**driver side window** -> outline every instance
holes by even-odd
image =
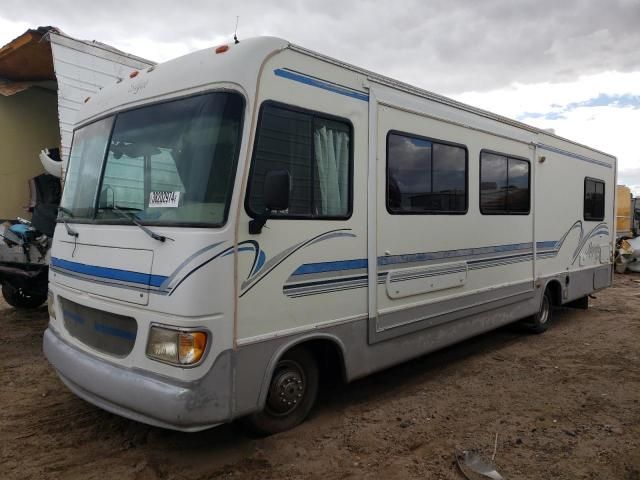
[[[290,177],[289,208],[285,211],[271,212],[270,216],[279,218],[342,219],[350,217],[351,208],[351,193],[352,159],[351,151],[352,129],[348,122],[305,110],[268,103],[262,107],[257,133],[247,199],[247,209],[252,216],[260,215],[264,210],[263,194],[265,177],[269,171],[286,170]]]

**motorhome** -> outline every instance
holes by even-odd
[[[52,252],[49,296],[50,322],[43,339],[46,356],[70,391],[105,410],[152,425],[194,432],[239,418],[261,433],[273,433],[293,427],[309,414],[326,367],[350,381],[512,322],[525,320],[536,333],[548,328],[553,305],[585,305],[588,294],[611,285],[615,210],[616,158],[533,127],[452,100],[345,63],[276,38],[257,38],[196,52],[131,74],[86,101],[77,120]]]

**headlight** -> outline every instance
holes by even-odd
[[[55,301],[53,293],[50,290],[47,295],[47,301],[49,317],[55,320],[56,319],[55,306]]]
[[[150,358],[178,365],[192,365],[200,361],[205,351],[208,338],[207,333],[202,331],[181,331],[181,330],[152,326],[150,330],[146,353]]]

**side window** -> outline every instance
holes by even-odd
[[[392,132],[387,135],[387,208],[390,213],[395,214],[411,213],[416,214],[465,213],[467,208],[467,151],[463,147]]]
[[[503,155],[482,151],[480,157],[480,212],[485,215],[498,214],[528,214],[530,210],[530,165],[528,161]]]
[[[605,183],[602,181],[589,178],[585,178],[584,185],[584,220],[591,221],[600,221],[604,220],[604,203]]]
[[[291,186],[289,208],[285,211],[270,213],[273,217],[296,218],[347,218],[351,211],[350,185],[351,181],[351,129],[349,124],[342,121],[326,118],[318,114],[290,109],[289,108],[268,104],[263,107],[257,131],[257,136],[249,184],[247,205],[249,213],[256,215],[264,211],[263,195],[264,181],[267,171],[287,169],[291,178]]]

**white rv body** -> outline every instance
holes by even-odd
[[[201,430],[263,409],[275,364],[294,345],[310,345],[315,352],[334,353],[348,381],[537,313],[547,288],[558,305],[573,301],[611,285],[616,158],[540,130],[368,72],[274,38],[247,39],[219,54],[210,48],[167,62],[99,92],[80,111],[77,129],[117,113],[213,91],[233,92],[242,96],[244,109],[235,176],[225,223],[215,228],[152,225],[147,228],[172,240],[158,241],[127,220],[117,225],[66,218],[67,225],[58,223],[54,240],[50,281],[53,313],[44,340],[45,353],[65,384],[81,397],[109,411],[150,424],[187,431]],[[349,140],[348,208],[343,216],[269,218],[260,234],[249,234],[251,201],[248,197],[261,116],[271,108],[293,112],[314,122],[335,121],[346,129],[334,137]],[[455,212],[395,214],[389,210],[388,143],[394,132],[429,145],[448,145],[465,152],[464,209]],[[494,215],[480,213],[480,152],[494,152],[528,165],[528,212]],[[180,367],[154,360],[145,354],[151,324],[206,331],[210,337],[203,359],[194,366]],[[585,178],[604,183],[604,211],[602,221],[584,219]],[[130,343],[127,354],[110,353],[107,339],[99,336],[118,336]],[[95,336],[74,333],[73,322],[93,325]],[[120,330],[117,323],[122,317],[133,319],[133,330]]]

